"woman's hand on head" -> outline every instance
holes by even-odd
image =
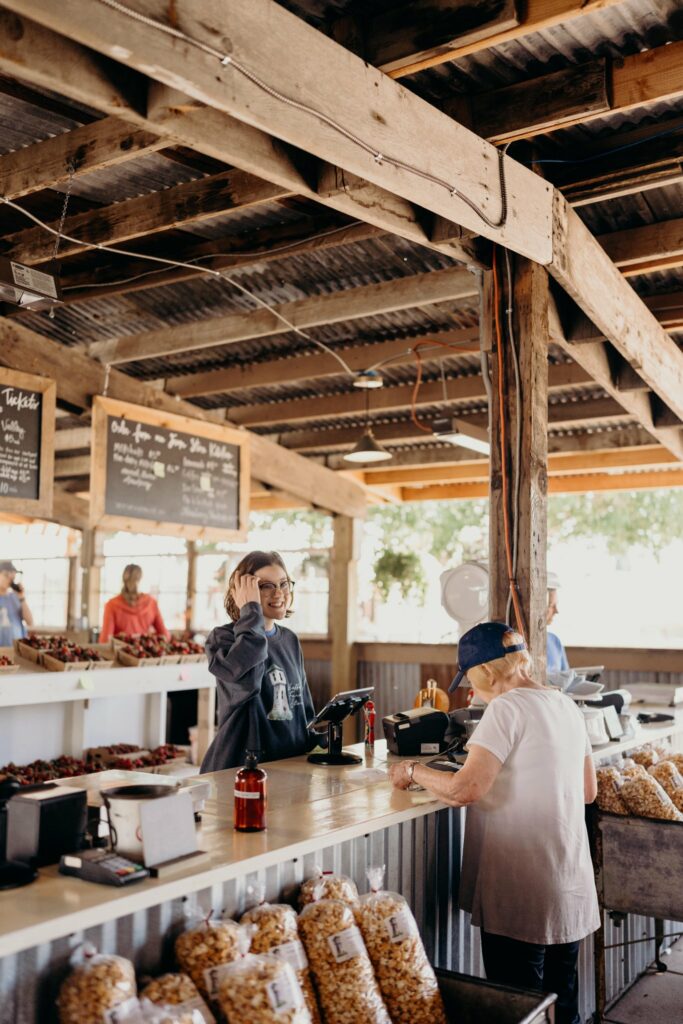
[[[236,576],[233,586],[233,592],[235,604],[241,610],[244,605],[251,602],[255,602],[260,604],[259,578],[254,575],[245,574]]]

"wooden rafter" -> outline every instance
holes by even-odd
[[[445,62],[452,61],[571,21],[619,2],[619,0],[528,0],[517,12],[514,4],[483,4],[468,8],[463,18],[461,0],[420,0],[414,3],[401,5],[398,10],[372,20],[368,28],[369,59],[393,78],[404,77]]]
[[[256,363],[243,362],[227,369],[167,378],[164,385],[168,391],[186,398],[238,391],[245,388],[263,387],[296,383],[311,379],[322,379],[338,375],[343,371],[338,361],[332,356],[321,351],[308,355],[293,356]],[[425,363],[479,352],[478,328],[462,328],[428,333],[345,349],[340,353],[351,369],[358,372],[386,362],[392,369],[416,361],[412,350],[415,345],[425,346],[420,352]],[[454,346],[448,350],[440,345]]]
[[[662,271],[683,265],[683,217],[634,228],[612,232],[598,237],[598,241],[625,276],[632,276]],[[657,306],[649,305],[650,310],[657,313]],[[683,301],[681,301],[681,318],[683,318]]]
[[[100,244],[115,244],[133,238],[172,228],[285,198],[292,194],[278,186],[261,180],[245,172],[232,170],[204,179],[183,184],[157,192],[68,217],[64,224],[64,233],[80,241],[73,241],[63,238],[60,247],[60,260]],[[3,238],[3,249],[15,259],[28,264],[35,264],[53,258],[54,238],[38,225]]]
[[[357,389],[351,392],[327,395],[317,398],[301,398],[232,407],[229,412],[230,421],[246,426],[261,426],[280,423],[289,424],[331,417],[360,416],[365,410],[366,396]],[[452,402],[486,402],[486,393],[480,374],[422,384],[415,398],[416,407],[437,405],[443,403],[445,415]],[[370,401],[372,412],[393,412],[410,407],[413,400],[414,384],[381,388],[374,392]],[[574,362],[549,367],[549,389],[555,392],[592,383],[590,375]]]
[[[33,144],[0,157],[0,193],[7,198],[15,199],[46,188],[52,188],[68,180],[70,176],[107,168],[166,147],[169,143],[155,134],[134,127],[115,118],[106,118],[91,124],[87,124],[44,141]]]
[[[552,494],[577,493],[587,493],[595,491],[634,490],[661,488],[683,487],[683,470],[673,469],[647,472],[603,473],[591,473],[571,475],[550,476],[548,480],[548,492]],[[457,500],[488,497],[488,484],[484,482],[471,482],[469,483],[428,486],[423,488],[415,487],[406,487],[402,489],[402,501]]]
[[[454,116],[465,114],[467,126],[489,141],[500,143],[529,138],[571,125],[581,124],[610,113],[623,114],[644,104],[676,100],[683,95],[683,41],[641,52],[612,63],[602,60],[572,67],[491,91],[479,93],[465,101],[458,99],[444,108]]]
[[[629,415],[619,403],[610,398],[598,398],[554,403],[548,407],[548,425],[567,429],[576,427],[589,426],[595,423],[619,423],[630,419]],[[334,426],[330,427],[305,428],[274,434],[283,446],[298,451],[327,451],[352,447],[358,442],[360,432],[358,427]],[[410,421],[403,420],[398,422],[372,424],[375,437],[382,442],[402,444],[410,444],[435,439],[433,435],[420,430]],[[476,426],[486,428],[488,422],[486,413],[460,414],[469,423]],[[420,422],[426,427],[432,427],[435,416],[420,416]]]
[[[428,216],[385,189],[377,187],[360,195],[344,191],[331,196],[318,195],[316,185],[300,169],[301,153],[291,152],[264,133],[219,111],[204,107],[164,86],[152,82],[145,113],[140,112],[139,104],[125,95],[119,84],[110,81],[97,57],[82,45],[57,33],[68,27],[54,24],[54,32],[28,19],[38,17],[38,11],[29,4],[20,12],[27,16],[7,21],[0,51],[0,70],[86,105],[166,137],[170,144],[180,143],[205,155],[281,185],[285,190],[314,199],[340,213],[440,251],[456,259],[478,265],[480,257],[478,242],[433,242],[425,223]]]
[[[198,49],[188,49],[179,64],[175,41],[153,27],[137,22],[132,33],[130,17],[110,8],[104,21],[98,5],[80,0],[64,0],[57,10],[51,0],[7,0],[7,7],[115,59],[133,67],[173,89],[178,89],[266,134],[271,132],[288,144],[298,146],[327,163],[339,166],[410,203],[414,203],[545,264],[551,259],[552,189],[532,172],[509,159],[504,159],[509,213],[502,227],[492,227],[502,214],[498,158],[490,146],[417,97],[388,82],[387,77],[269,0],[230,0],[232,55],[239,57],[263,80],[277,80],[280,92],[306,105],[314,98],[316,109],[353,127],[353,134],[378,146],[374,156],[344,134],[333,131],[317,117],[288,105],[286,117],[267,93],[230,67],[222,68],[217,58]],[[220,26],[211,27],[212,12],[199,3],[178,10],[178,25],[189,37],[213,41],[222,35]],[[375,158],[386,154],[406,158],[407,138],[433,176],[454,183],[469,202],[462,201],[445,186]],[[147,12],[163,20],[167,9],[154,0],[147,5]],[[300,55],[306,53],[306,75],[302,77]],[[480,209],[492,223],[485,223],[475,209]],[[370,92],[378,102],[368,102]]]
[[[89,348],[90,354],[108,364],[117,364],[181,352],[189,352],[265,336],[286,333],[289,329],[283,317],[298,328],[303,329],[446,301],[474,298],[478,295],[478,284],[474,276],[464,269],[454,268],[409,277],[285,303],[273,310],[261,308],[244,312],[93,344]]]
[[[57,382],[57,392],[60,400],[80,409],[89,409],[94,395],[106,393],[112,398],[212,422],[225,423],[224,415],[205,411],[168,395],[159,389],[140,382],[113,368],[108,371],[96,360],[80,352],[65,347],[27,329],[16,322],[0,318],[0,360],[3,365],[51,377]],[[253,476],[277,489],[286,490],[321,507],[344,514],[362,516],[365,510],[365,499],[362,491],[355,483],[338,479],[330,471],[288,451],[264,437],[250,433],[250,442]]]

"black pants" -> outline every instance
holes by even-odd
[[[577,965],[580,942],[547,945],[527,943],[481,930],[481,940],[484,963],[487,979],[502,984],[544,992],[556,992],[558,997],[556,1005],[556,1024],[580,1024],[578,1005],[578,976]]]

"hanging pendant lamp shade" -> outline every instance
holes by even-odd
[[[392,454],[379,444],[376,440],[370,427],[368,426],[354,448],[343,456],[344,460],[355,463],[378,462],[389,460],[392,458]]]

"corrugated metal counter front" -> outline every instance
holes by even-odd
[[[303,757],[266,765],[269,777],[268,831],[245,835],[232,831],[234,770],[212,774],[213,794],[203,816],[198,845],[210,855],[210,860],[168,880],[147,880],[125,889],[96,885],[59,875],[56,868],[41,869],[39,880],[26,888],[0,894],[0,1024],[51,1024],[55,1021],[54,998],[73,948],[86,938],[104,952],[117,952],[134,960],[138,972],[154,974],[173,966],[171,941],[184,926],[184,897],[198,892],[202,906],[232,915],[242,912],[247,886],[263,882],[268,900],[279,900],[319,866],[352,875],[363,892],[367,887],[365,872],[370,865],[387,864],[386,886],[404,893],[414,909],[431,956],[435,956],[439,921],[434,909],[435,893],[451,891],[454,882],[451,850],[459,848],[458,816],[423,793],[394,792],[381,768],[385,767],[384,744],[377,744],[378,756],[354,768],[315,767]]]

